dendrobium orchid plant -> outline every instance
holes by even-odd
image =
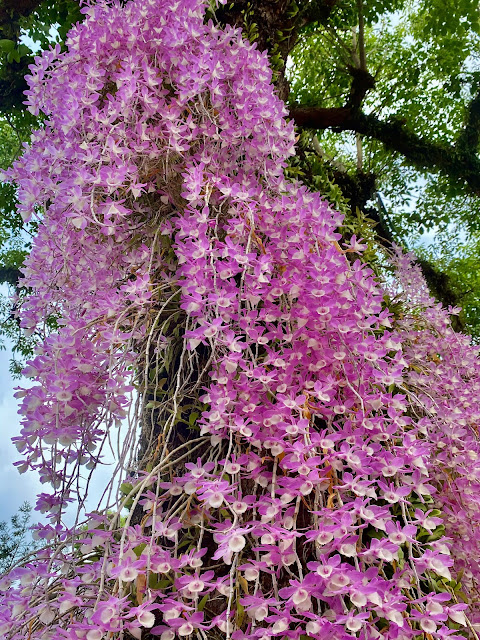
[[[283,176],[295,148],[295,132],[284,105],[275,94],[268,59],[232,27],[220,28],[207,19],[204,0],[130,0],[125,3],[84,3],[85,21],[71,30],[65,52],[57,46],[39,56],[32,67],[27,96],[29,110],[46,118],[8,176],[17,182],[21,215],[39,220],[39,231],[24,269],[23,285],[33,292],[21,302],[20,317],[24,330],[39,336],[35,354],[25,370],[33,385],[18,391],[24,423],[15,443],[21,455],[19,471],[35,470],[46,487],[35,506],[47,519],[34,533],[46,546],[1,579],[0,634],[9,640],[177,639],[386,640],[477,638],[480,627],[480,462],[479,425],[480,361],[468,338],[452,331],[448,312],[430,297],[417,267],[399,250],[391,259],[396,277],[382,282],[360,258],[364,245],[355,236],[344,243],[338,230],[343,218],[319,195]],[[105,509],[92,512],[84,524],[66,525],[65,512],[76,506],[82,511],[90,478],[122,424],[129,426],[118,456],[121,487],[109,483]]]

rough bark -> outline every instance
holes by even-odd
[[[416,260],[422,271],[430,291],[435,298],[441,302],[444,307],[459,307],[461,303],[461,296],[456,292],[448,275],[438,270],[427,261],[423,259],[417,258]],[[461,332],[465,330],[465,318],[462,311],[460,314],[451,316],[451,322],[453,330]]]

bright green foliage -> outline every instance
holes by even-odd
[[[14,356],[11,362],[11,372],[18,376],[23,366],[24,357],[30,355],[32,346],[32,339],[24,336],[20,329],[12,311],[12,303],[8,296],[14,293],[18,275],[18,271],[30,247],[30,239],[35,232],[36,223],[25,225],[16,209],[16,201],[15,188],[10,184],[0,182],[0,209],[1,215],[0,238],[0,281],[7,285],[0,294],[0,349],[4,346],[3,339],[8,338],[13,346]],[[7,168],[20,151],[24,140],[28,139],[32,127],[36,120],[28,112],[18,111],[0,119],[0,168]]]
[[[30,517],[32,507],[25,501],[19,508],[18,512],[10,518],[10,522],[4,521],[0,521],[0,575],[4,574],[8,571],[21,559],[34,549],[35,545],[29,529]]]
[[[438,0],[400,1],[394,2],[339,3],[333,20],[327,25],[313,25],[303,32],[291,56],[288,72],[291,83],[290,103],[327,108],[346,106],[352,84],[352,68],[359,68],[359,7],[363,11],[365,23],[364,41],[366,68],[375,80],[375,88],[367,91],[361,107],[364,113],[372,114],[382,121],[396,121],[407,130],[433,143],[455,145],[467,119],[470,103],[480,91],[480,16],[478,2],[471,0]],[[445,269],[455,283],[462,302],[467,305],[465,316],[468,328],[476,334],[480,332],[476,301],[480,299],[480,284],[471,272],[478,270],[478,263],[473,266],[480,247],[477,235],[471,241],[459,240],[458,229],[476,234],[480,224],[480,197],[456,181],[429,171],[416,168],[401,154],[389,150],[376,139],[363,137],[361,141],[362,159],[358,157],[355,133],[329,128],[315,132],[324,155],[321,162],[327,166],[324,172],[339,164],[352,176],[360,165],[362,170],[376,176],[376,187],[382,194],[388,210],[388,229],[398,242],[409,247],[418,244],[418,235],[431,230],[440,235],[438,243],[423,255],[431,260],[436,268]],[[473,135],[472,153],[478,156],[478,140]]]
[[[11,366],[12,373],[19,374],[24,358],[31,353],[32,338],[25,338],[20,331],[16,320],[12,312],[12,304],[8,294],[14,293],[20,267],[30,248],[30,238],[35,234],[36,223],[25,225],[16,210],[16,201],[15,188],[10,184],[0,182],[0,281],[10,286],[7,295],[4,289],[0,294],[0,349],[3,345],[3,339],[7,338],[13,343],[14,355]],[[1,26],[0,32],[10,38],[0,38],[0,80],[7,78],[13,69],[21,69],[26,72],[29,63],[33,62],[33,52],[47,48],[54,42],[63,42],[72,24],[81,18],[78,3],[73,0],[51,0],[39,4],[35,11],[18,21],[14,20]],[[22,144],[29,139],[32,129],[38,126],[38,119],[22,108],[21,95],[15,108],[0,109],[0,169],[6,169],[21,152]]]
[[[35,41],[41,49],[49,48],[53,40],[60,43],[64,42],[66,36],[72,25],[82,19],[82,16],[79,9],[79,3],[72,0],[51,0],[46,2],[42,2],[34,13],[24,20],[22,24],[23,29],[33,41]]]
[[[365,44],[367,68],[375,80],[375,88],[365,97],[364,110],[386,120],[399,120],[412,131],[433,141],[453,142],[462,125],[467,104],[480,87],[480,41],[477,3],[470,0],[455,4],[455,11],[441,0],[420,2],[374,3],[375,11],[366,14]],[[358,51],[352,31],[356,29],[357,15],[352,12],[350,21],[343,22],[343,29],[319,26],[303,34],[293,53],[289,73],[291,81],[291,100],[301,104],[339,107],[345,104],[352,81],[348,66],[358,67]],[[387,151],[375,140],[363,140],[364,165],[377,175],[379,189],[387,195],[396,216],[404,216],[407,208],[417,198],[421,199],[422,224],[426,227],[443,222],[443,214],[436,205],[436,193],[432,192],[430,177],[416,170],[410,170],[399,155]],[[352,169],[357,162],[353,134],[345,132],[337,134],[327,130],[318,133],[322,146],[333,156]],[[419,223],[418,219],[409,219],[407,214],[407,225]],[[451,187],[447,197],[452,198]],[[392,14],[392,7],[398,10]]]

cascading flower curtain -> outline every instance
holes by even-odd
[[[343,219],[320,195],[284,178],[283,171],[295,148],[294,128],[274,90],[268,60],[234,28],[220,28],[205,18],[206,5],[196,0],[133,0],[123,5],[103,2],[85,5],[86,20],[71,31],[65,53],[55,48],[38,58],[29,79],[28,108],[47,117],[10,174],[19,188],[19,207],[25,219],[39,218],[39,231],[24,269],[23,284],[33,292],[21,303],[21,326],[39,336],[36,352],[25,371],[34,386],[19,392],[24,423],[15,444],[22,455],[18,470],[37,472],[46,487],[35,505],[49,520],[35,528],[46,547],[1,579],[0,628],[4,638],[95,640],[110,638],[287,639],[460,638],[476,634],[478,593],[479,450],[478,421],[479,362],[476,349],[449,328],[449,315],[430,298],[408,256],[398,253],[393,259],[397,274],[394,284],[381,284],[361,258],[362,243],[354,237],[344,243],[338,229]],[[125,422],[130,426],[118,461],[122,484],[107,487],[107,507],[91,513],[85,525],[67,526],[65,510],[83,506],[92,471],[101,463],[108,443]]]

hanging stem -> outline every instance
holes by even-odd
[[[360,70],[367,72],[364,32],[365,28],[363,8],[363,0],[357,0],[357,6],[359,23],[358,32],[358,43]]]

